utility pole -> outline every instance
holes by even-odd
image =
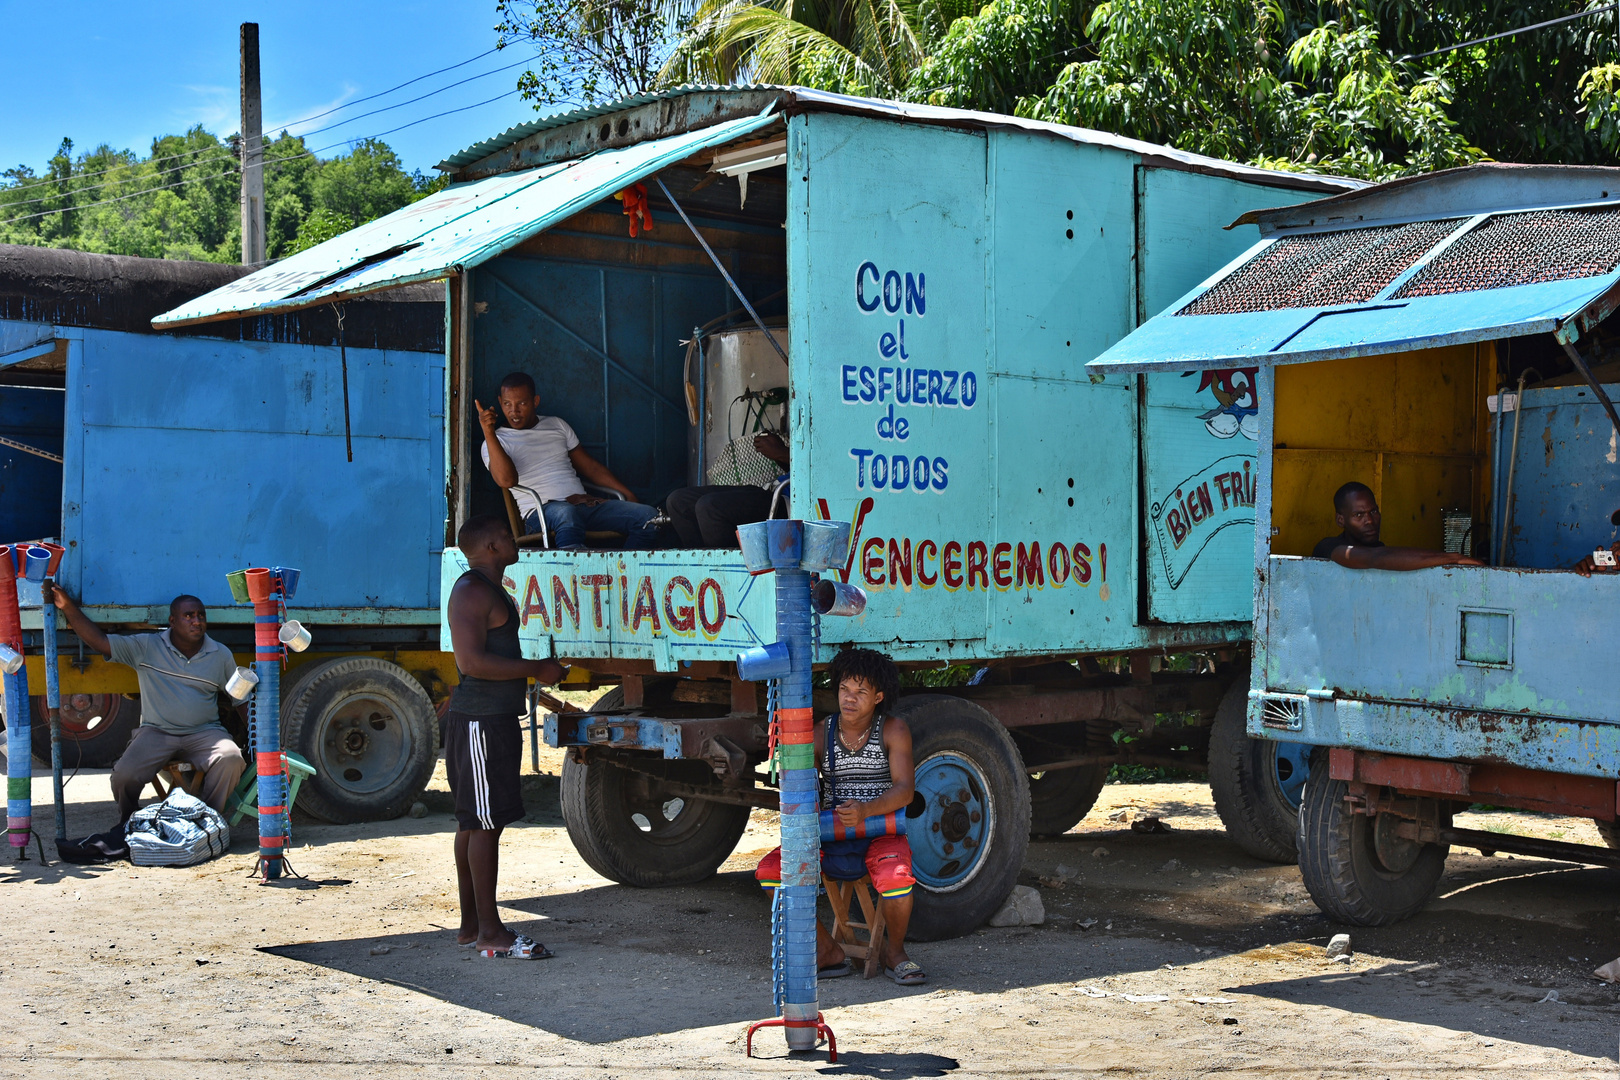
[[[242,264],[259,265],[266,261],[265,234],[262,121],[258,24],[249,22],[240,26],[241,132],[241,210]]]

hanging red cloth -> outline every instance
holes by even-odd
[[[635,238],[640,230],[649,233],[653,231],[653,221],[645,184],[637,183],[614,194],[614,198],[624,202],[624,212],[629,220],[628,228],[629,236]]]

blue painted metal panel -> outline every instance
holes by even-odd
[[[59,536],[61,526],[62,464],[0,444],[0,542]],[[65,393],[59,389],[8,386],[0,387],[0,436],[61,456],[63,444]]]
[[[1620,505],[1620,475],[1615,430],[1591,390],[1583,385],[1525,391],[1520,404],[1523,409],[1518,458],[1514,472],[1513,521],[1508,544],[1508,565],[1535,568],[1568,568],[1598,547],[1610,547],[1620,536],[1609,517]],[[1503,417],[1502,460],[1498,472],[1505,483],[1514,414]],[[1605,387],[1611,398],[1620,397],[1620,384]]]
[[[1405,573],[1348,570],[1326,560],[1273,556],[1267,564],[1269,587],[1262,684],[1267,691],[1300,694],[1326,691],[1337,697],[1432,709],[1440,728],[1444,710],[1455,710],[1453,722],[1489,729],[1492,724],[1473,713],[1512,714],[1607,724],[1620,723],[1620,673],[1613,665],[1593,664],[1586,643],[1605,640],[1620,593],[1620,579],[1479,567],[1447,567]],[[1511,658],[1497,663],[1498,641],[1482,656],[1462,638],[1464,612],[1511,614]],[[1421,728],[1402,732],[1401,752],[1444,757],[1432,731]],[[1534,751],[1497,747],[1503,759],[1532,768],[1550,767]]]
[[[642,749],[660,752],[665,759],[679,759],[682,755],[682,732],[679,723],[653,718],[633,718],[620,716],[570,713],[566,714],[546,714],[543,735],[546,745],[556,748],[560,747],[610,744],[620,749]]]
[[[232,605],[224,574],[245,565],[284,564],[303,568],[299,605],[309,611],[436,607],[445,508],[442,487],[442,419],[434,416],[442,386],[442,356],[348,349],[349,385],[355,461],[345,462],[341,376],[337,349],[83,330],[69,351],[67,410],[80,421],[67,426],[62,537],[71,544],[62,579],[90,605],[163,606],[177,593],[194,592],[213,608]]]
[[[332,299],[437,278],[483,263],[631,183],[710,146],[735,139],[774,121],[768,115],[725,122],[694,132],[598,153],[572,162],[493,177],[451,187],[220,288],[152,320],[156,327],[184,325],[237,313],[289,310]]]
[[[1251,313],[1185,316],[1174,314],[1224,274],[1199,287],[1089,364],[1093,370],[1127,372],[1174,371],[1302,362],[1412,350],[1555,331],[1620,281],[1620,272],[1603,276],[1329,308],[1291,308]]]

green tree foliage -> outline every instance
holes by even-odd
[[[591,103],[604,98],[623,98],[652,88],[674,41],[682,34],[691,6],[684,0],[496,0],[498,47],[522,43],[536,50],[537,62],[519,77],[520,96],[535,102],[537,108],[564,101]]]
[[[936,105],[1014,114],[1021,99],[1043,96],[1069,63],[1096,56],[1084,29],[1095,3],[1084,0],[993,0],[973,15],[956,19],[909,81],[905,96]]]
[[[40,173],[23,164],[0,173],[0,243],[32,244],[118,254],[233,263],[240,260],[240,173],[236,137],[222,141],[198,126],[182,135],[156,139],[147,158],[103,146],[74,157],[72,140],[66,140]],[[367,139],[344,154],[324,160],[315,159],[300,137],[283,133],[264,145],[267,254],[277,259],[390,212],[443,185],[443,179],[407,173],[387,144]]]
[[[1279,0],[1111,0],[1096,7],[1087,28],[1098,56],[1068,65],[1045,96],[1019,102],[1021,115],[1112,131],[1213,156],[1286,168],[1306,168],[1371,178],[1449,167],[1478,160],[1484,153],[1470,145],[1446,110],[1453,100],[1453,87],[1439,71],[1410,80],[1381,46],[1376,24],[1354,16],[1312,26],[1290,18]]]
[[[900,97],[953,22],[978,10],[970,0],[704,0],[692,16],[686,36],[673,51],[660,76],[662,83],[747,81],[806,85],[835,91],[881,97]]]

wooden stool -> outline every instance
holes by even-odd
[[[152,779],[151,785],[160,800],[166,799],[169,791],[177,788],[197,798],[201,798],[201,790],[204,774],[187,761],[176,759],[164,765]],[[167,773],[170,785],[166,791],[162,780]]]
[[[883,957],[886,926],[881,906],[874,898],[869,875],[854,881],[836,881],[823,875],[823,884],[834,915],[833,936],[848,957],[864,961],[864,977],[870,979],[883,971]],[[850,910],[852,897],[857,900],[864,921],[853,921]],[[866,940],[863,944],[856,934],[857,930],[866,932]]]

